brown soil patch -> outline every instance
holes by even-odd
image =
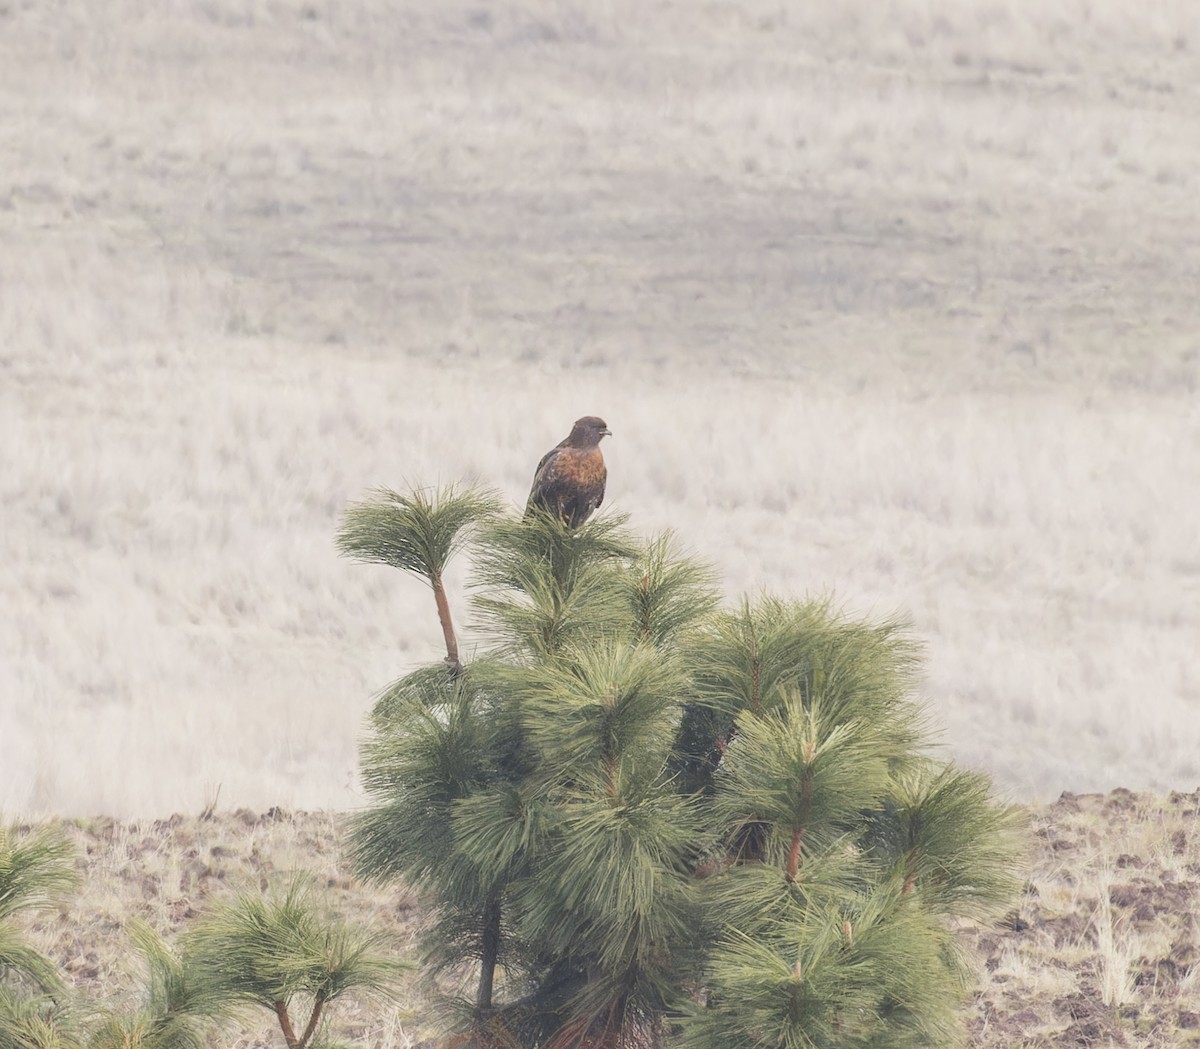
[[[992,1047],[1158,1047],[1200,1045],[1200,955],[1195,909],[1200,886],[1200,791],[1156,796],[1119,789],[1107,794],[1065,794],[1051,806],[1031,809],[1033,844],[1024,900],[998,930],[973,930],[966,934],[980,961],[980,985],[973,997],[970,1045]]]

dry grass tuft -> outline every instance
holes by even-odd
[[[978,931],[971,935],[981,961],[982,986],[975,999],[972,1044],[982,1046],[1043,1046],[1118,1045],[1152,1048],[1200,1044],[1200,929],[1194,916],[1200,899],[1200,792],[1162,796],[1118,790],[1108,794],[1064,795],[1056,804],[1033,810],[1035,845],[1025,901],[1001,931]]]

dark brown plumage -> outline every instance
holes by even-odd
[[[602,438],[611,434],[604,420],[594,416],[587,416],[576,421],[569,435],[541,459],[537,468],[525,513],[527,518],[537,507],[556,514],[572,530],[582,524],[603,501],[607,472],[599,444]]]

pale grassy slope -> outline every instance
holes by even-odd
[[[1200,18],[1190,4],[829,3],[795,16],[772,4],[455,4],[188,2],[42,5],[16,1],[0,14],[0,354],[0,810],[138,815],[197,809],[220,786],[222,803],[340,808],[356,805],[356,741],[371,692],[437,649],[431,601],[417,583],[336,559],[331,540],[341,507],[373,485],[475,476],[521,502],[537,457],[586,411],[609,419],[610,500],[645,531],[671,525],[718,565],[731,594],[764,586],[794,594],[832,590],[854,610],[909,613],[929,652],[928,696],[952,752],[1024,799],[1099,787],[1190,788],[1200,781],[1200,565],[1196,521],[1200,513],[1200,219]]]

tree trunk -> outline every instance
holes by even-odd
[[[789,852],[786,875],[788,881],[793,882],[799,870],[801,849],[806,829],[810,819],[812,804],[812,771],[810,763],[814,754],[810,746],[806,745],[805,755],[806,767],[801,775],[801,803],[798,823],[794,830],[792,842]]]
[[[752,681],[751,708],[754,713],[761,713],[760,679],[761,667],[755,637],[751,633],[750,640],[751,674]]]
[[[800,856],[804,835],[804,828],[797,828],[794,832],[788,857],[785,875],[788,882],[794,882],[800,866]]]
[[[309,1043],[315,1031],[323,1010],[324,1001],[319,997],[315,1000],[312,1012],[303,1034],[300,1040],[298,1049],[304,1049]]]
[[[494,976],[500,944],[501,908],[498,898],[493,896],[484,907],[484,924],[481,948],[481,970],[477,997],[476,1012],[481,1015],[490,1011],[492,1007]]]
[[[431,578],[440,623],[442,628],[447,651],[445,661],[452,671],[458,671],[461,667],[457,642],[451,618],[450,610],[443,582],[440,574]]]
[[[915,853],[915,849],[911,849],[905,854],[904,861],[904,870],[905,874],[902,889],[902,894],[906,896],[911,894],[915,891],[915,887],[918,875],[918,870],[917,859]]]
[[[286,1044],[291,1049],[298,1049],[300,1043],[297,1039],[289,1017],[286,1002],[280,1000],[275,1002],[274,1006]]]

